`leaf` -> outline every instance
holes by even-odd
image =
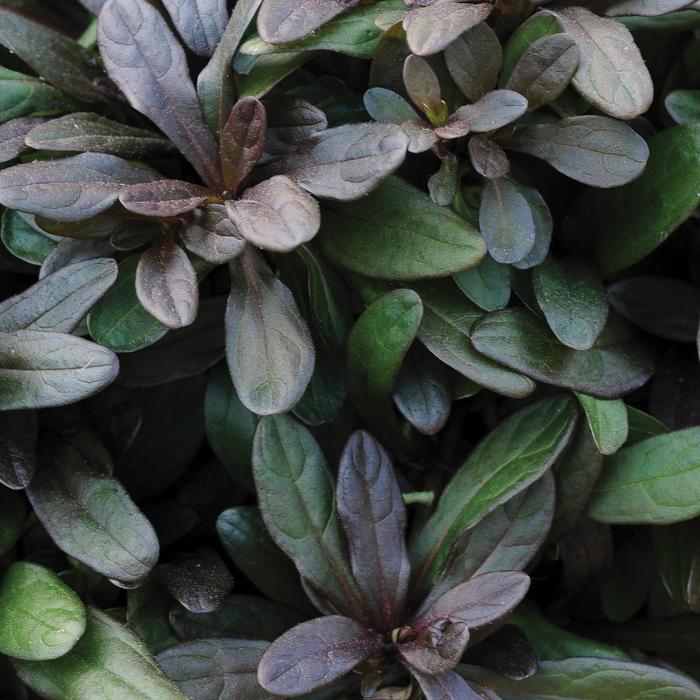
[[[511,294],[510,275],[509,268],[505,265],[498,263],[488,255],[477,266],[453,276],[454,281],[463,293],[473,302],[486,311],[495,311],[507,307]]]
[[[484,134],[477,134],[468,140],[468,149],[469,155],[472,165],[477,173],[486,178],[491,179],[505,178],[509,174],[510,166],[507,156],[501,147],[493,140]]]
[[[664,103],[666,110],[677,124],[694,125],[700,124],[700,91],[687,89],[672,90],[666,97]]]
[[[623,401],[619,399],[613,400],[603,400],[592,397],[585,394],[577,393],[577,397],[583,408],[593,437],[600,452],[604,455],[610,455],[615,453],[625,444],[628,434],[628,424],[626,407]]]
[[[32,330],[20,330],[10,333],[0,333],[0,401],[3,410],[43,408],[66,405],[91,396],[113,382],[118,373],[118,360],[111,351],[81,338],[61,333]]]
[[[38,215],[57,221],[80,221],[96,216],[109,208],[117,201],[120,191],[133,184],[153,181],[154,175],[150,172],[139,168],[117,157],[105,154],[84,153],[79,155],[57,160],[36,161],[11,167],[0,172],[0,202],[5,206]]]
[[[184,181],[167,179],[133,185],[120,192],[119,199],[122,205],[129,211],[149,217],[174,217],[192,210],[206,203],[210,192],[204,187]]]
[[[234,105],[228,118],[221,131],[220,160],[225,184],[229,191],[236,192],[241,184],[250,173],[262,154],[264,148],[267,125],[267,118],[265,109],[260,101],[252,97],[241,99]]]
[[[385,431],[394,440],[399,438],[400,431],[392,411],[392,398],[402,361],[414,340],[421,321],[423,310],[420,298],[413,290],[397,289],[378,298],[365,310],[355,324],[348,339],[347,353],[348,361],[348,388],[350,397],[358,413],[379,430]]]
[[[342,453],[338,472],[337,503],[338,514],[347,538],[352,569],[356,581],[362,592],[365,603],[375,627],[382,630],[391,630],[399,623],[404,607],[410,575],[410,567],[405,540],[406,514],[403,498],[388,455],[381,445],[366,431],[356,431],[350,437]]]
[[[626,444],[631,445],[650,437],[668,432],[668,428],[658,420],[638,409],[626,405],[629,428],[629,432]]]
[[[623,16],[627,15],[652,17],[666,14],[685,7],[689,7],[693,3],[688,0],[617,0],[611,7],[607,9],[605,14],[609,16]]]
[[[301,576],[340,612],[351,611],[358,621],[364,622],[366,615],[361,595],[351,572],[339,523],[336,518],[333,482],[321,450],[309,431],[288,417],[276,416],[263,418],[258,426],[253,447],[253,469],[258,495],[260,511],[270,534],[277,544],[294,562]]]
[[[35,72],[64,93],[81,101],[100,102],[105,101],[92,80],[100,74],[92,58],[77,42],[46,26],[25,17],[3,6],[0,10],[0,43],[12,53],[15,54]]]
[[[276,545],[266,530],[259,510],[254,506],[237,506],[223,511],[219,516],[216,523],[217,534],[227,553],[236,566],[265,596],[294,608],[309,611],[313,610],[301,586],[299,575],[291,561]]]
[[[442,99],[441,88],[438,78],[428,62],[416,55],[412,54],[405,59],[403,70],[403,77],[405,89],[413,103],[426,114],[431,123],[438,125],[443,123],[448,113],[446,104]]]
[[[502,143],[505,148],[523,152],[543,159],[560,172],[575,180],[596,187],[608,188],[621,186],[639,177],[647,164],[649,149],[643,138],[625,124],[607,117],[584,115],[560,120],[552,123],[520,127],[513,136]]]
[[[282,44],[298,40],[310,35],[333,18],[358,4],[355,0],[344,2],[340,0],[331,0],[323,3],[316,0],[263,0],[258,16],[257,25],[260,34],[264,41],[273,44]]]
[[[163,237],[140,256],[135,275],[136,295],[146,311],[167,328],[182,328],[193,323],[197,315],[199,299],[196,274],[186,254],[171,238]]]
[[[71,114],[36,125],[29,133],[26,138],[27,145],[35,149],[63,152],[85,151],[110,154],[124,158],[138,158],[147,155],[164,153],[172,150],[171,144],[165,139],[151,131],[129,126],[113,121],[94,113],[82,112]]]
[[[99,258],[69,265],[60,270],[43,278],[23,292],[0,303],[0,331],[9,332],[24,329],[70,333],[75,330],[93,305],[101,298],[117,278],[117,266],[113,258]]]
[[[240,97],[252,97],[261,98],[269,93],[278,83],[309,61],[313,56],[313,52],[298,51],[286,53],[261,55],[256,58],[250,71],[245,75],[241,77],[238,93]]]
[[[500,41],[495,33],[486,22],[481,22],[463,33],[444,49],[444,58],[450,75],[457,86],[470,102],[476,102],[496,87],[502,63],[502,51]]]
[[[86,632],[71,651],[59,659],[42,662],[18,661],[15,666],[22,681],[35,691],[47,697],[76,698],[94,697],[97,689],[104,700],[120,700],[129,696],[143,700],[185,700],[186,696],[176,689],[164,676],[140,638],[104,613],[88,607]]]
[[[131,352],[149,346],[165,335],[168,329],[150,315],[143,307],[136,296],[135,283],[136,271],[140,256],[136,255],[123,261],[119,267],[117,280],[105,295],[92,309],[87,320],[91,336],[99,343],[117,352]]]
[[[98,33],[100,53],[108,73],[135,109],[145,115],[158,126],[189,161],[205,182],[211,187],[223,189],[216,142],[206,123],[189,75],[185,53],[158,11],[144,0],[108,0],[100,14]]]
[[[231,265],[231,291],[226,313],[226,350],[229,369],[240,400],[252,412],[264,415],[283,412],[293,407],[301,397],[313,372],[315,353],[309,332],[287,287],[275,277],[263,259],[249,249]]]
[[[616,311],[638,327],[658,337],[677,342],[695,342],[700,312],[700,290],[692,284],[675,278],[649,275],[631,277],[614,282],[607,288],[610,302]]]
[[[4,68],[0,66],[0,123],[4,123],[10,120],[26,116],[39,116],[46,117],[73,109],[76,105],[71,98],[47,83],[37,78]]]
[[[488,93],[476,102],[459,108],[448,119],[444,126],[437,128],[435,133],[442,138],[458,138],[470,132],[478,133],[494,131],[515,121],[527,111],[528,104],[526,99],[521,95],[510,90],[495,90]]]
[[[685,676],[654,666],[613,659],[602,659],[574,657],[558,661],[542,661],[535,675],[527,679],[515,681],[507,679],[495,673],[473,666],[460,669],[468,679],[485,684],[494,689],[503,700],[599,700],[614,688],[618,697],[626,700],[690,700],[698,694],[698,685]]]
[[[579,66],[571,82],[577,91],[593,105],[610,116],[625,120],[629,120],[646,112],[651,105],[653,97],[653,86],[649,72],[629,30],[617,20],[600,17],[582,7],[572,7],[556,11],[556,16],[566,33],[575,40],[580,52]]]
[[[444,49],[462,34],[485,20],[494,8],[488,3],[473,4],[466,2],[439,2],[425,7],[421,7],[411,10],[403,21],[407,42],[412,53],[422,57],[438,53]]]
[[[203,549],[193,554],[179,553],[171,562],[159,565],[155,573],[156,578],[170,594],[174,598],[186,609],[197,614],[209,613],[217,609],[234,588],[234,580],[225,565],[220,555],[211,549]]]
[[[449,375],[443,364],[437,361],[427,351],[417,352],[421,349],[417,346],[414,351],[408,353],[402,365],[393,397],[394,403],[402,415],[416,430],[425,435],[435,435],[443,429],[449,417],[452,404],[452,389]]]
[[[597,271],[594,267],[576,258],[567,258],[560,261],[550,257],[534,269],[532,278],[533,286],[538,305],[542,310],[549,326],[561,343],[576,350],[586,350],[592,348],[605,326],[609,310],[606,291],[599,279]]]
[[[363,103],[366,110],[373,120],[385,123],[391,123],[400,125],[409,120],[417,118],[416,112],[406,100],[406,99],[394,91],[381,87],[372,87],[365,92],[363,96]]]
[[[543,262],[549,251],[553,230],[553,219],[547,203],[539,192],[533,188],[518,182],[511,181],[528,202],[535,227],[535,242],[529,254],[520,261],[513,264],[516,269],[529,269]]]
[[[307,191],[321,198],[342,201],[354,200],[364,196],[373,190],[403,162],[409,139],[397,125],[371,123],[367,124],[347,124],[313,134],[298,144],[296,150],[285,155],[274,164],[274,171],[286,174]]]
[[[16,158],[27,150],[27,145],[25,142],[26,135],[38,124],[45,120],[33,117],[24,117],[12,120],[0,125],[0,163],[8,162]]]
[[[277,175],[245,190],[239,200],[226,202],[226,210],[229,218],[233,223],[240,236],[256,247],[275,252],[290,252],[298,246],[311,240],[317,233],[321,223],[320,210],[317,201],[287,176]]]
[[[217,265],[229,262],[240,255],[244,250],[246,243],[227,216],[225,206],[216,204],[210,204],[204,208],[193,213],[193,220],[180,233],[180,237],[184,245],[190,252],[208,262]]]
[[[483,696],[473,691],[462,677],[454,672],[450,672],[436,676],[427,675],[413,671],[412,674],[416,679],[426,699],[427,700],[480,700]]]
[[[463,655],[470,637],[469,628],[459,620],[453,620],[443,615],[419,620],[415,623],[401,628],[398,636],[399,644],[397,645],[401,661],[409,670],[435,677],[449,672],[455,667]],[[401,641],[405,635],[407,641]]]
[[[200,56],[211,56],[221,40],[228,22],[228,10],[225,0],[184,0],[165,0],[164,4],[178,32],[187,46],[196,54]]]
[[[23,214],[8,208],[2,215],[1,234],[3,243],[10,253],[21,260],[36,265],[41,265],[44,261],[56,247],[56,242],[46,234],[39,231],[38,226],[32,225],[33,215]]]
[[[656,527],[652,531],[656,556],[664,586],[673,599],[692,612],[697,613],[700,608],[700,547],[698,543],[698,528],[700,521],[694,520],[663,527]]]
[[[36,469],[37,454],[38,422],[35,412],[3,411],[0,415],[0,483],[10,489],[17,490],[23,489],[30,483]]]
[[[262,0],[242,0],[235,3],[225,30],[210,60],[199,75],[197,81],[197,93],[207,123],[211,131],[220,137],[220,132],[229,116],[235,99],[235,93],[233,60],[239,45],[249,25],[257,12]]]
[[[311,620],[295,627],[276,640],[265,652],[258,667],[258,679],[263,688],[276,695],[300,695],[323,687],[346,674],[367,658],[381,649],[384,643],[379,635],[365,628],[350,618],[338,616],[329,616]]]
[[[247,700],[267,700],[273,697],[263,690],[257,682],[257,667],[261,657],[268,646],[266,642],[250,640],[218,639],[203,639],[176,645],[162,652],[155,658],[167,677],[171,679],[190,700],[217,700],[228,697],[243,697]]]
[[[513,263],[524,259],[533,248],[536,236],[536,231],[533,216],[528,201],[514,184],[505,177],[485,181],[479,212],[479,228],[485,240],[491,257],[498,263]]]
[[[85,608],[77,595],[50,570],[38,565],[27,562],[15,561],[6,572],[0,584],[0,651],[14,658],[29,660],[41,660],[54,659],[64,655],[74,646],[85,630],[86,622]]]
[[[682,430],[654,436],[621,450],[606,460],[602,476],[592,497],[589,514],[599,522],[665,524],[691,519],[700,515],[700,511],[695,472],[700,466],[700,428],[688,428]]]
[[[414,187],[397,178],[390,178],[366,198],[357,203],[324,207],[322,232],[320,240],[324,254],[334,263],[346,269],[380,279],[405,280],[445,276],[474,266],[484,257],[485,249],[483,241],[476,230],[455,213],[432,202],[428,196]]]
[[[508,418],[482,440],[446,486],[433,514],[421,531],[416,533],[411,542],[411,557],[414,567],[414,581],[424,585],[432,583],[444,568],[451,549],[463,531],[470,527],[540,478],[562,453],[571,439],[576,415],[571,399],[560,396],[543,400],[522,409]]]
[[[514,67],[507,83],[507,89],[521,93],[528,101],[528,111],[534,111],[558,98],[565,90],[577,69],[579,61],[579,50],[573,38],[566,34],[554,34],[536,40],[528,46]]]
[[[618,398],[643,385],[651,377],[652,367],[647,348],[640,343],[618,319],[612,318],[594,346],[588,350],[576,351],[561,345],[541,321],[524,309],[508,309],[486,316],[476,323],[471,335],[475,348],[486,356],[536,380],[571,389],[603,399]]]

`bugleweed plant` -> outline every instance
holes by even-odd
[[[700,184],[700,4],[691,0],[375,0],[0,0],[0,700],[107,700],[700,700],[700,242],[696,217]]]

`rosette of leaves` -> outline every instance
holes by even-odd
[[[367,194],[403,161],[407,139],[397,127],[366,123],[329,128],[322,112],[298,100],[278,103],[269,129],[266,108],[253,96],[233,102],[231,62],[247,17],[245,6],[238,6],[226,25],[226,2],[215,3],[217,12],[199,14],[199,4],[165,3],[171,19],[192,53],[211,57],[199,77],[196,91],[190,75],[187,55],[162,14],[145,0],[110,0],[101,7],[97,29],[99,55],[116,92],[118,88],[134,110],[148,118],[168,138],[91,113],[79,112],[42,123],[24,118],[5,123],[9,159],[30,148],[54,155],[9,167],[0,174],[0,203],[24,216],[41,233],[75,239],[46,265],[51,268],[81,259],[148,249],[121,263],[119,289],[91,314],[88,325],[93,338],[114,351],[127,352],[142,348],[162,337],[168,329],[182,329],[195,323],[199,307],[198,283],[217,265],[230,263],[232,288],[226,314],[227,352],[236,389],[247,408],[261,414],[287,411],[301,398],[314,370],[314,350],[310,334],[292,296],[260,252],[287,253],[314,237],[320,225],[320,209],[313,195],[347,202]],[[57,53],[78,72],[79,45],[57,35],[56,44],[30,57],[21,47],[17,52],[49,78],[54,74],[45,69]],[[165,162],[167,169],[195,175],[192,179],[165,177],[130,160],[151,152],[170,153],[177,149],[185,162]],[[126,317],[132,282],[139,305],[146,311],[130,334],[113,332],[103,318]],[[3,9],[8,21],[4,42],[12,48],[17,34],[38,40],[41,26]],[[106,101],[103,93],[90,94],[90,72],[83,79],[82,100]],[[58,159],[58,152],[82,152]],[[128,316],[140,314],[131,306]]]

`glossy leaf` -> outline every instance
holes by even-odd
[[[652,367],[647,348],[640,343],[618,319],[612,318],[592,349],[577,351],[562,346],[541,321],[524,309],[509,309],[488,315],[475,324],[471,337],[476,349],[488,357],[536,380],[571,389],[603,399],[617,398],[643,385],[651,377]]]
[[[309,331],[300,315],[290,291],[274,275],[263,259],[248,249],[239,259],[231,264],[231,292],[226,313],[227,360],[233,381],[241,401],[250,410],[261,415],[284,412],[293,406],[304,392],[313,371],[315,355]]]
[[[288,417],[277,416],[261,419],[256,433],[253,448],[253,468],[261,511],[266,527],[277,544],[294,562],[302,577],[340,612],[351,611],[358,621],[363,621],[366,615],[359,590],[354,580],[344,544],[340,524],[336,519],[333,482],[320,448],[308,430]]]
[[[605,117],[586,115],[564,119],[553,123],[522,127],[503,144],[506,148],[526,153],[543,159],[560,172],[575,180],[596,187],[608,188],[621,186],[635,179],[644,171],[650,151],[644,139],[629,127],[618,121]]]
[[[605,455],[612,455],[625,444],[628,434],[628,423],[626,406],[622,400],[602,400],[582,394],[576,394],[583,408],[593,437],[600,452]]]
[[[485,246],[477,231],[458,215],[432,202],[428,196],[398,178],[391,178],[368,196],[355,204],[326,206],[323,213],[321,243],[324,252],[331,261],[349,270],[381,279],[404,280],[448,275],[475,266],[485,255]],[[427,229],[432,232],[430,238],[426,237]]]
[[[351,565],[354,576],[360,588],[374,624],[378,629],[389,630],[395,627],[403,611],[410,575],[410,567],[404,535],[406,524],[406,514],[401,492],[388,455],[381,445],[367,432],[357,431],[349,438],[341,457],[338,474],[337,501],[338,514],[347,537]]]
[[[119,194],[120,203],[128,210],[148,217],[174,217],[192,210],[208,201],[209,191],[202,186],[178,180],[156,180],[156,181],[129,186]]]
[[[0,584],[0,651],[14,658],[29,660],[45,660],[58,658],[69,652],[85,631],[86,621],[85,608],[77,595],[50,570],[38,565],[27,562],[15,562],[6,572]]]
[[[387,124],[370,123],[366,124],[347,124],[316,133],[300,143],[294,151],[281,158],[274,166],[275,171],[289,175],[295,182],[312,194],[322,198],[340,201],[350,201],[365,196],[375,188],[403,162],[408,144],[408,138],[398,126]]]
[[[115,203],[120,192],[130,185],[152,181],[155,176],[150,172],[139,168],[117,157],[105,154],[85,153],[59,160],[39,161],[14,166],[0,172],[0,202],[5,206],[59,221],[78,221],[91,218],[105,211]]]
[[[213,187],[221,187],[222,180],[218,162],[218,151],[215,140],[206,123],[189,75],[185,53],[158,11],[144,0],[108,0],[100,14],[98,33],[100,53],[108,73],[134,107],[154,122],[191,163],[206,183]]]
[[[654,436],[621,450],[606,460],[604,471],[593,495],[589,512],[592,517],[602,522],[666,524],[697,517],[700,513],[698,506],[696,470],[700,467],[700,432],[696,427]]]
[[[111,351],[87,340],[62,333],[31,330],[20,330],[9,333],[0,333],[0,401],[3,410],[43,408],[70,404],[94,394],[110,384],[118,375],[118,360]]]
[[[146,577],[157,561],[159,550],[158,540],[152,527],[130,498],[123,486],[100,468],[90,463],[73,447],[66,443],[55,443],[50,456],[45,455],[33,480],[27,488],[27,494],[37,516],[51,537],[64,552],[110,578],[127,585],[138,583]]]
[[[534,269],[532,279],[534,291],[539,305],[551,330],[564,345],[579,350],[586,350],[592,347],[605,327],[609,310],[606,292],[599,279],[596,269],[584,261],[574,258],[559,260],[550,257]]]
[[[366,629],[350,618],[338,616],[329,616],[302,623],[277,639],[263,655],[258,668],[258,679],[263,688],[277,695],[298,696],[322,687],[343,676],[382,647],[383,642],[380,636]]]
[[[257,681],[257,666],[268,644],[263,641],[223,639],[202,639],[173,646],[157,655],[156,660],[165,673],[190,700],[219,700],[226,697],[244,697],[248,700],[268,700],[273,697],[261,688]]]
[[[69,265],[54,273],[43,278],[23,292],[0,303],[0,331],[7,332],[25,329],[63,333],[73,332],[91,308],[105,293],[117,278],[117,266],[112,258],[99,258]]]
[[[482,440],[445,488],[434,513],[420,532],[416,533],[411,543],[411,557],[414,564],[414,580],[422,583],[424,577],[433,582],[445,566],[451,549],[464,530],[474,525],[485,516],[539,479],[563,452],[570,440],[577,415],[570,398],[564,397],[553,397],[528,406],[515,413]]]
[[[74,648],[61,658],[42,662],[16,662],[16,668],[22,681],[39,694],[51,697],[76,698],[93,696],[97,688],[105,700],[117,700],[136,693],[144,700],[185,700],[186,696],[167,680],[140,638],[104,613],[89,607],[86,631]]]
[[[256,247],[275,252],[289,252],[298,246],[311,240],[317,233],[321,223],[320,210],[315,199],[287,176],[277,175],[245,190],[240,199],[226,203],[226,211],[240,236]]]
[[[67,115],[35,126],[26,137],[26,144],[34,149],[62,152],[85,151],[110,154],[126,158],[138,158],[148,154],[168,152],[173,149],[167,140],[155,133],[147,130],[129,126],[113,121],[94,113],[82,112]]]
[[[165,0],[164,4],[185,44],[196,54],[202,56],[211,56],[219,43],[226,28],[228,20],[228,12],[225,0],[185,0]]]

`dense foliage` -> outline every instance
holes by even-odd
[[[700,239],[695,213],[700,192],[700,2],[691,0],[133,0],[0,0],[0,699],[5,700],[274,700],[700,700]]]

